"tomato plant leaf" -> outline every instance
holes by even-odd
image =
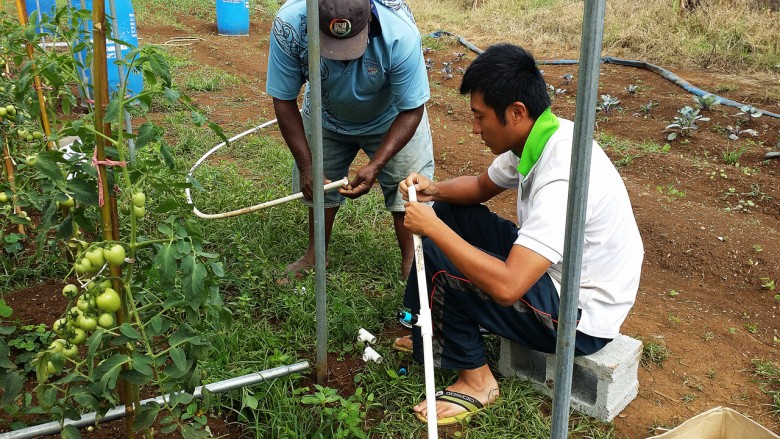
[[[127,337],[134,340],[137,340],[142,338],[141,334],[134,328],[128,323],[123,323],[119,328],[120,332]]]
[[[0,390],[2,390],[2,395],[0,395],[0,406],[6,407],[13,402],[16,397],[20,394],[23,388],[23,381],[19,373],[10,371],[0,370]]]
[[[145,375],[141,373],[136,370],[122,370],[120,374],[122,378],[134,385],[141,386],[148,384],[151,380],[152,377]]]
[[[188,405],[193,400],[193,396],[188,393],[184,392],[177,392],[172,394],[171,393],[169,404],[173,407],[180,404],[184,405]]]
[[[146,122],[138,128],[138,135],[135,142],[137,148],[141,148],[145,146],[151,142],[157,141],[162,133],[162,130],[150,122]]]
[[[87,182],[86,180],[74,178],[75,179],[68,180],[67,185],[68,190],[73,194],[73,198],[78,202],[90,205],[97,205],[98,203],[97,185],[93,182]]]
[[[62,222],[57,228],[57,237],[61,239],[66,240],[73,236],[73,217],[69,214]]]
[[[115,123],[118,121],[119,113],[120,109],[121,99],[115,98],[110,100],[109,104],[106,107],[103,119],[103,123]]]
[[[58,164],[58,163],[62,161],[62,153],[58,150],[41,151],[37,155],[36,169],[57,184],[61,184],[65,182],[65,179],[63,173]]]
[[[182,349],[175,347],[170,349],[169,353],[174,365],[178,370],[183,371],[187,370],[187,360],[186,355]]]
[[[164,91],[163,95],[166,101],[170,104],[174,104],[181,96],[181,94],[177,91],[173,89],[166,87]]]
[[[129,355],[119,354],[111,357],[101,362],[95,370],[94,375],[96,377],[100,377],[99,382],[103,391],[109,389],[114,390],[118,376],[122,365],[126,364],[130,359]]]
[[[67,425],[62,428],[61,434],[61,439],[80,439],[81,437],[79,429],[73,425]]]
[[[204,291],[204,281],[207,276],[207,271],[204,265],[200,262],[194,259],[193,255],[188,255],[185,259],[189,258],[191,261],[191,270],[188,271],[182,282],[185,297],[190,301],[190,305],[193,309],[197,309],[197,299],[201,297]]]
[[[139,407],[136,412],[135,420],[133,426],[134,431],[138,432],[146,430],[151,427],[161,409],[161,406],[155,402],[150,402]]]
[[[191,328],[187,323],[180,325],[177,331],[170,336],[168,340],[170,346],[175,347],[189,340],[197,337],[198,333]]]
[[[213,274],[218,277],[222,278],[225,274],[223,269],[222,262],[210,262],[209,265]]]
[[[164,285],[171,285],[175,282],[177,265],[176,260],[179,255],[177,249],[170,243],[163,246],[159,251],[154,261],[153,266],[158,272],[160,280]]]
[[[173,155],[169,146],[165,140],[161,139],[159,143],[160,143],[160,152],[166,165],[170,169],[174,169],[175,165],[175,160]]]

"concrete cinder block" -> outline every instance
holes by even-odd
[[[572,374],[571,407],[585,414],[606,422],[610,421],[638,395],[638,369],[642,348],[640,341],[624,335],[620,335],[600,351],[588,356],[575,357]],[[555,354],[546,354],[534,351],[506,339],[502,338],[498,369],[503,376],[514,376],[529,380],[536,389],[551,397],[554,392],[555,369],[556,358]]]

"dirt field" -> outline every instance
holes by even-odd
[[[692,95],[648,70],[603,64],[599,92],[620,98],[622,110],[597,113],[596,135],[619,168],[630,194],[646,250],[641,284],[636,305],[621,331],[646,342],[665,345],[671,353],[664,363],[639,368],[640,394],[614,421],[618,437],[644,438],[657,426],[672,426],[714,406],[728,406],[747,415],[774,431],[780,431],[780,419],[771,412],[770,398],[759,389],[751,364],[752,360],[779,360],[780,342],[777,292],[761,286],[769,280],[780,281],[780,160],[764,159],[766,152],[780,150],[780,119],[763,116],[741,127],[757,130],[756,138],[744,133],[738,141],[728,141],[726,127],[738,124],[738,109],[722,105],[702,114],[710,118],[692,136],[671,141],[668,153],[662,150],[666,143],[664,129],[682,106],[693,105]],[[218,93],[189,93],[199,104],[212,108],[211,117],[231,135],[274,117],[270,98],[264,93],[269,17],[254,13],[249,37],[223,37],[216,35],[215,25],[192,17],[176,16],[186,29],[138,24],[141,44],[163,44],[175,37],[196,36],[204,40],[173,49],[193,58],[198,65],[209,65],[241,78],[241,82]],[[448,46],[429,52],[432,95],[428,108],[433,133],[438,179],[483,172],[493,156],[471,132],[471,115],[466,101],[458,95],[459,67],[465,67],[475,54],[470,52],[459,62],[455,53],[468,50],[454,42]],[[780,86],[777,78],[759,78],[676,70],[678,75],[701,89],[778,114],[780,103],[766,101],[765,88]],[[577,66],[543,66],[548,83],[567,92],[554,97],[553,110],[560,117],[573,119],[577,80]],[[514,192],[492,202],[491,207],[506,217],[514,218]],[[723,154],[745,148],[736,165],[727,163]],[[454,77],[448,80],[440,70],[444,62],[453,62]],[[660,104],[645,115],[640,108],[651,100]],[[632,95],[624,89],[631,84],[639,86]],[[574,76],[569,84],[563,77],[568,72]],[[10,303],[16,313],[20,304]]]

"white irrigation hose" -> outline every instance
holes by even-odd
[[[427,291],[424,259],[421,236],[413,233],[413,238],[415,253],[416,269],[420,307],[416,325],[420,327],[423,340],[424,366],[426,394],[428,435],[429,439],[438,437],[437,424],[435,389],[432,338],[432,325],[431,312],[427,295]],[[417,202],[415,185],[411,185],[408,188],[409,202]]]
[[[195,207],[191,197],[190,188],[186,188],[185,193],[188,204],[193,205],[193,213],[200,218],[209,219],[219,219],[231,217],[249,213],[269,207],[298,199],[303,198],[303,194],[300,192],[278,199],[258,204],[253,206],[217,214],[211,214],[203,213]],[[195,170],[212,154],[227,144],[259,130],[272,125],[276,123],[278,119],[274,119],[230,138],[227,142],[223,142],[215,146],[200,158],[191,168],[186,176],[191,177]],[[323,190],[326,191],[340,187],[349,183],[348,177],[344,177],[343,179],[329,183],[323,186]]]

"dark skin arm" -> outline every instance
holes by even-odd
[[[379,173],[384,167],[409,141],[413,136],[422,118],[424,110],[424,104],[414,109],[403,111],[398,114],[387,132],[379,149],[369,163],[358,169],[354,178],[338,191],[347,198],[357,198],[368,192],[373,185]]]
[[[412,174],[399,185],[402,195],[408,200],[408,185],[415,185],[419,202],[406,204],[405,227],[415,234],[426,236],[434,242],[466,277],[498,303],[504,306],[510,306],[521,298],[547,270],[551,266],[551,262],[537,253],[519,245],[514,245],[506,261],[494,257],[469,244],[439,219],[431,207],[421,203],[429,201],[441,201],[453,204],[473,204],[483,202],[506,190],[491,181],[486,172],[477,177],[460,177],[442,182],[434,182],[420,175]]]
[[[273,100],[274,108],[280,130],[285,141],[292,154],[301,174],[301,190],[306,200],[312,200],[313,198],[311,167],[312,167],[312,158],[310,149],[305,134],[302,117],[300,113],[296,100],[282,100],[275,98]]]

